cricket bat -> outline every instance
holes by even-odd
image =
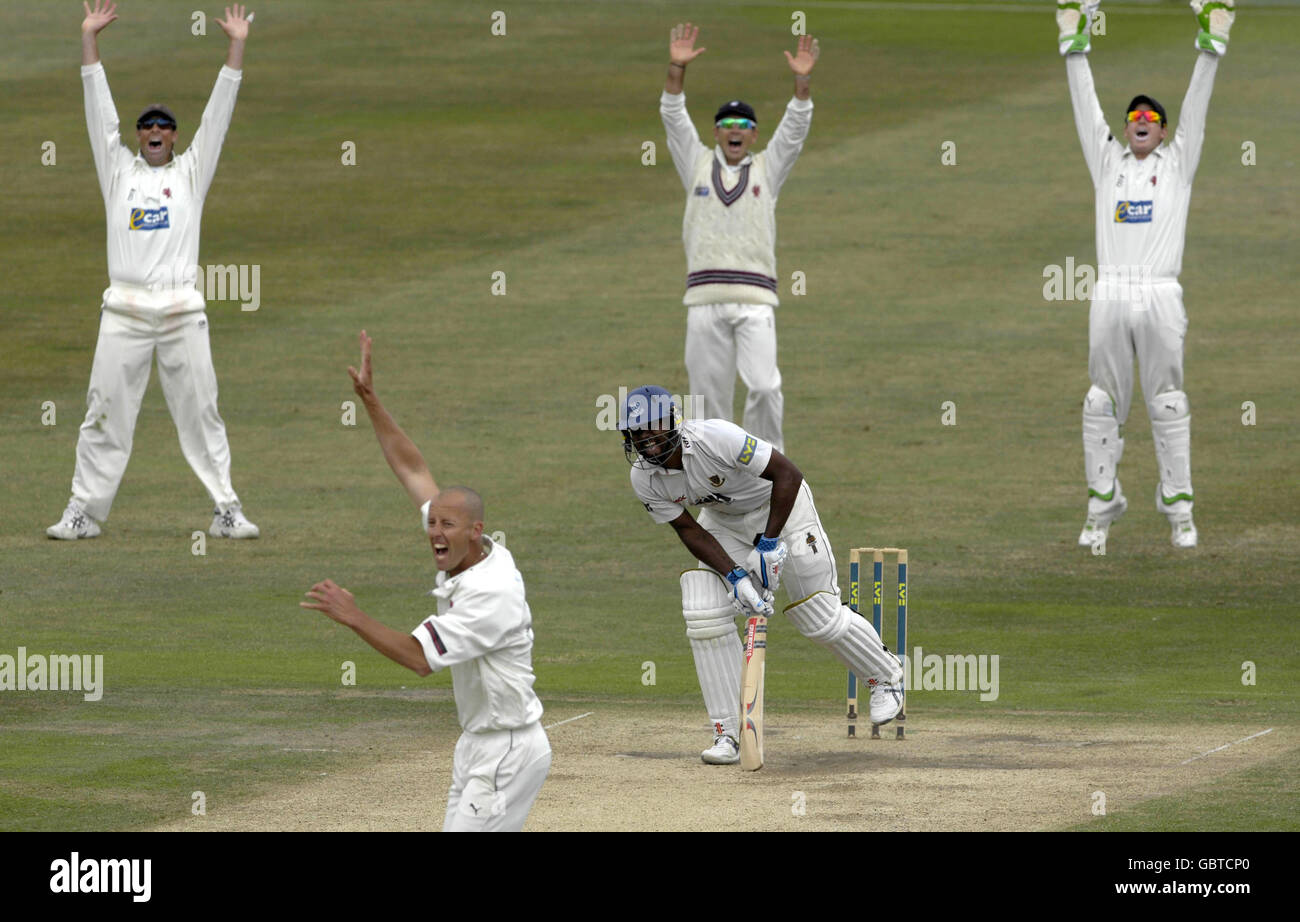
[[[745,632],[740,711],[741,728],[740,741],[740,760],[742,769],[746,771],[757,771],[763,767],[763,706],[767,627],[768,619],[762,615],[748,618]]]

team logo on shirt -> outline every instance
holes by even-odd
[[[158,209],[138,208],[130,208],[129,230],[142,230],[146,231],[170,228],[168,207],[156,208]]]
[[[1114,223],[1150,223],[1152,219],[1153,205],[1151,200],[1139,201],[1122,200],[1117,202],[1114,217]]]
[[[707,197],[709,194],[709,188],[705,185],[697,185],[694,189],[694,195],[700,197]]]
[[[753,194],[755,197],[759,197],[761,186],[756,184],[753,188]]]
[[[725,482],[725,477],[715,474],[708,478],[709,483],[715,487],[721,487]]]
[[[691,502],[692,505],[701,506],[719,504],[728,505],[732,503],[732,498],[723,494],[711,493],[704,496],[695,498]]]
[[[741,451],[737,457],[737,463],[748,465],[752,461],[757,444],[757,440],[751,436],[747,436]]]

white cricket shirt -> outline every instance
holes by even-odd
[[[102,63],[81,67],[88,134],[106,210],[109,287],[104,293],[104,308],[123,312],[176,313],[204,310],[204,300],[194,283],[198,269],[200,228],[204,200],[215,173],[221,148],[230,124],[242,73],[223,65],[190,146],[165,165],[155,168],[121,143],[118,117]]]
[[[507,549],[485,537],[481,540],[487,556],[453,578],[439,571],[435,591],[438,615],[431,616],[411,632],[420,643],[430,668],[435,671],[450,667],[459,720],[464,731],[475,732],[523,728],[539,720],[544,709],[533,690],[535,680],[531,660],[533,637],[531,613],[525,597],[524,581]]]
[[[1122,282],[1174,282],[1180,274],[1191,189],[1203,145],[1206,117],[1219,57],[1204,51],[1198,56],[1172,141],[1139,160],[1111,134],[1098,101],[1086,54],[1067,54],[1066,65],[1077,130],[1095,190],[1096,237],[1099,292],[1109,276]]]
[[[688,275],[684,304],[745,303],[778,305],[775,250],[775,208],[779,192],[800,153],[810,125],[813,101],[792,98],[767,148],[757,154],[748,154],[738,165],[729,165],[720,146],[710,149],[701,142],[685,107],[685,95],[663,92],[659,108],[667,136],[669,150],[687,194],[683,226]]]
[[[751,435],[735,424],[721,419],[685,421],[680,425],[683,470],[631,467],[631,481],[634,491],[656,523],[663,524],[678,518],[687,506],[714,506],[728,514],[745,514],[765,507],[770,501],[772,483],[760,476],[769,463],[773,449],[770,443]]]

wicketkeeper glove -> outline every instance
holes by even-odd
[[[774,610],[768,599],[763,597],[750,578],[748,571],[741,567],[737,567],[725,576],[731,588],[733,605],[738,609],[741,615],[748,617],[753,615],[772,616]]]
[[[1057,0],[1058,44],[1061,56],[1073,53],[1086,53],[1090,51],[1090,35],[1093,16],[1100,4],[1100,0]]]
[[[753,551],[748,555],[745,566],[751,577],[761,589],[774,592],[778,589],[781,575],[788,552],[786,544],[779,538],[769,538],[759,535]]]
[[[1208,51],[1220,56],[1225,55],[1231,27],[1235,18],[1234,0],[1192,0],[1190,5],[1196,16],[1201,29],[1195,40],[1195,47],[1199,50]]]

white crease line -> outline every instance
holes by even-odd
[[[583,714],[545,726],[543,729],[548,730],[555,727],[593,715],[595,712],[588,712]]]
[[[1268,729],[1233,742],[1215,748],[1183,761],[1179,765],[1184,765],[1201,758],[1230,747],[1273,732],[1274,727]]]
[[[301,748],[284,748],[280,751],[289,752],[339,752],[339,750],[335,749]]]

